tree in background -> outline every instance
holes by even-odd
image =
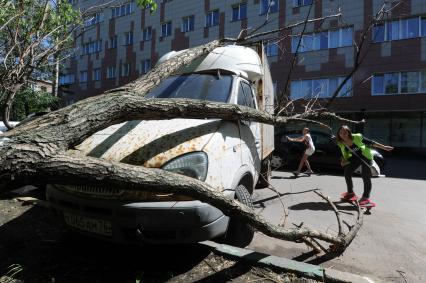
[[[27,118],[30,114],[50,111],[55,104],[58,102],[58,98],[54,96],[49,92],[45,90],[39,90],[34,87],[34,85],[26,85],[22,87],[20,91],[16,93],[12,106],[11,115],[12,120],[16,120],[19,121]],[[2,105],[2,101],[0,101],[0,105]]]
[[[71,5],[66,1],[30,0],[20,0],[14,1],[4,0],[0,0],[0,92],[2,95],[3,105],[2,109],[4,122],[7,127],[11,129],[11,125],[8,123],[14,99],[16,95],[26,84],[30,80],[37,79],[37,74],[43,73],[49,70],[53,63],[52,55],[69,50],[73,43],[73,32],[77,26],[81,23],[81,13],[73,9]]]
[[[8,123],[16,94],[31,80],[38,80],[41,73],[53,79],[54,89],[57,88],[58,64],[73,51],[74,42],[78,35],[84,32],[83,19],[98,10],[114,5],[115,0],[89,8],[84,11],[75,10],[66,0],[18,0],[14,1],[6,0],[0,0],[0,98],[3,102],[2,105],[3,121],[10,130],[13,126]],[[137,4],[142,7],[148,7],[152,13],[157,7],[154,0],[138,0]]]

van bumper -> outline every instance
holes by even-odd
[[[68,193],[58,189],[53,185],[48,185],[46,191],[47,198],[56,215],[61,218],[66,227],[81,234],[112,242],[128,244],[136,244],[193,243],[218,237],[225,234],[228,226],[229,218],[218,209],[206,203],[195,201],[141,202],[129,202],[88,198]],[[104,229],[100,234],[98,229],[92,229],[93,225],[98,227],[108,225],[108,229]],[[64,217],[76,219],[71,224]]]

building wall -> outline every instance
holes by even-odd
[[[76,73],[76,82],[68,87],[64,100],[67,104],[89,96],[99,94],[106,90],[125,84],[141,75],[140,64],[142,60],[150,59],[153,66],[163,54],[173,50],[180,50],[205,43],[221,37],[237,37],[241,30],[247,29],[247,33],[259,26],[265,21],[265,15],[260,15],[260,0],[247,0],[247,18],[239,21],[232,21],[232,5],[242,2],[239,0],[172,0],[159,3],[157,11],[152,14],[135,6],[131,14],[116,18],[111,18],[111,4],[103,10],[103,20],[86,32],[78,39],[76,57],[68,63],[65,73]],[[424,127],[422,112],[426,110],[426,93],[373,96],[371,78],[372,74],[416,70],[426,70],[426,36],[411,39],[397,40],[380,43],[368,43],[368,51],[360,67],[352,79],[353,90],[351,97],[337,98],[331,107],[332,111],[344,113],[357,113],[355,117],[371,116],[372,122],[366,129],[374,134],[375,124],[384,121],[395,128],[405,125]],[[378,11],[382,4],[382,0],[317,0],[311,9],[309,19],[323,17],[340,11],[342,15],[339,19],[335,18],[308,24],[305,32],[334,29],[349,26],[354,28],[354,40],[358,41],[363,30],[367,27],[372,15]],[[299,53],[297,63],[291,73],[290,79],[311,79],[344,76],[354,68],[356,51],[355,46],[349,46]],[[277,56],[269,57],[273,79],[276,83],[278,96],[289,95],[290,88],[286,89],[286,83],[293,58],[290,35],[300,33],[303,25],[293,29],[280,32],[279,51]],[[293,0],[276,0],[279,4],[279,11],[269,15],[269,23],[258,31],[265,31],[304,21],[311,6],[293,7]],[[403,0],[386,18],[391,19],[405,18],[411,15],[426,16],[426,2],[421,0]],[[82,56],[81,46],[86,42],[102,39],[102,52]],[[219,10],[220,25],[205,28],[205,13],[215,9]],[[182,17],[195,15],[195,30],[185,33],[181,32]],[[161,38],[161,23],[172,20],[172,33],[170,37]],[[105,2],[97,0],[79,0],[77,6],[83,9]],[[398,125],[395,119],[404,114],[387,115],[374,117],[371,113],[405,113],[405,111],[418,114],[405,116]],[[123,63],[131,63],[131,76],[122,78],[119,74]],[[152,40],[142,41],[143,28],[152,26]],[[123,46],[124,33],[133,31],[133,45]],[[107,67],[116,66],[118,75],[113,79],[106,79]],[[107,49],[109,37],[118,35],[118,45],[116,49]],[[101,81],[92,82],[92,72],[94,68],[101,68]],[[396,140],[397,135],[390,130],[379,139],[386,141]],[[79,83],[79,73],[85,69],[88,73],[88,83]],[[420,146],[425,146],[422,131],[413,137]],[[116,1],[113,6],[128,2]],[[407,141],[401,141],[397,144],[412,144]],[[414,119],[416,122],[408,122],[403,119]]]

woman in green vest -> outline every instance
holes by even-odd
[[[344,174],[347,186],[347,192],[342,194],[342,199],[349,200],[355,200],[357,198],[353,190],[352,174],[360,166],[362,166],[362,177],[364,185],[364,191],[362,197],[358,203],[362,206],[367,206],[371,203],[369,199],[372,186],[371,181],[371,170],[369,166],[372,164],[373,156],[370,147],[378,148],[387,151],[393,150],[393,146],[387,146],[363,137],[361,133],[353,134],[347,125],[342,125],[337,132],[337,143],[341,151],[342,157],[341,164],[344,169]]]

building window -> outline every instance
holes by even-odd
[[[313,2],[313,0],[293,0],[293,7],[297,7],[311,5]]]
[[[87,17],[84,21],[84,25],[85,27],[89,27],[95,25],[101,21],[102,15],[101,13],[97,13]]]
[[[266,14],[269,13],[274,13],[278,12],[278,0],[261,0],[260,7],[260,15]]]
[[[112,14],[112,18],[114,18],[124,16],[132,13],[133,11],[133,3],[131,2],[115,7],[114,6],[111,10]]]
[[[131,73],[131,65],[130,63],[126,63],[122,65],[121,76],[124,77],[129,77]]]
[[[373,27],[372,36],[372,41],[377,43],[394,40],[398,40],[414,38],[422,36],[426,36],[426,18],[422,17],[413,17],[411,18],[402,19],[396,20],[392,20],[386,21],[377,25]]]
[[[387,73],[389,74],[384,74],[383,79],[384,93],[387,94],[393,94],[398,93],[399,89],[399,74],[397,73]]]
[[[194,16],[190,16],[182,18],[182,32],[187,32],[192,31],[194,30],[194,26],[195,18]]]
[[[205,25],[206,27],[210,27],[214,26],[219,25],[219,10],[215,10],[208,12],[206,16],[206,21]]]
[[[417,93],[422,93],[426,92],[426,69],[421,71],[414,71],[400,72],[380,74],[373,75],[372,82],[372,95],[390,95],[394,94]]]
[[[117,48],[117,36],[112,36],[111,38],[110,36],[109,43],[109,49],[112,49]]]
[[[132,45],[133,43],[133,32],[128,32],[124,34],[124,45]]]
[[[297,99],[325,98],[328,98],[332,96],[340,85],[344,81],[345,77],[334,77],[332,78],[311,79],[303,80],[295,80],[291,82],[290,88],[290,98],[294,100]],[[352,79],[349,79],[343,86],[339,92],[337,97],[347,97],[352,95]]]
[[[415,93],[419,92],[419,72],[402,72],[401,75],[401,93]]]
[[[59,79],[59,84],[62,85],[66,85],[73,84],[75,81],[75,75],[73,74],[63,74],[65,75],[61,75]]]
[[[421,20],[421,27],[420,25],[421,32],[421,36],[426,36],[426,17],[422,17]]]
[[[385,25],[381,24],[373,27],[373,42],[381,42],[385,41]]]
[[[162,31],[162,37],[166,37],[171,36],[171,33],[172,25],[171,21],[164,23],[161,25]]]
[[[314,51],[324,49],[352,46],[353,42],[353,27],[347,27],[343,28],[321,32],[305,34],[302,37],[298,51],[299,52],[303,52]],[[299,42],[300,36],[293,36],[292,39],[292,52],[295,53]]]
[[[115,78],[116,76],[116,67],[114,66],[110,66],[112,67],[108,67],[107,70],[107,79]]]
[[[232,6],[232,21],[236,21],[241,20],[247,18],[247,3],[242,3]]]
[[[152,27],[150,26],[143,29],[143,35],[142,40],[144,41],[148,41],[152,39]]]
[[[95,68],[97,69],[93,69],[93,73],[92,80],[95,81],[100,81],[101,79],[101,69],[99,68]]]
[[[87,71],[81,71],[80,73],[80,77],[79,82],[82,83],[86,83],[87,81]]]
[[[277,56],[278,54],[278,43],[276,42],[270,42],[265,45],[265,50],[266,56],[270,57],[271,56]]]
[[[83,45],[83,55],[92,54],[97,52],[101,52],[102,50],[102,41],[100,40],[96,41],[95,41],[87,43]]]
[[[151,68],[151,60],[149,59],[145,59],[147,60],[142,60],[141,63],[141,74],[145,74],[149,72]]]

